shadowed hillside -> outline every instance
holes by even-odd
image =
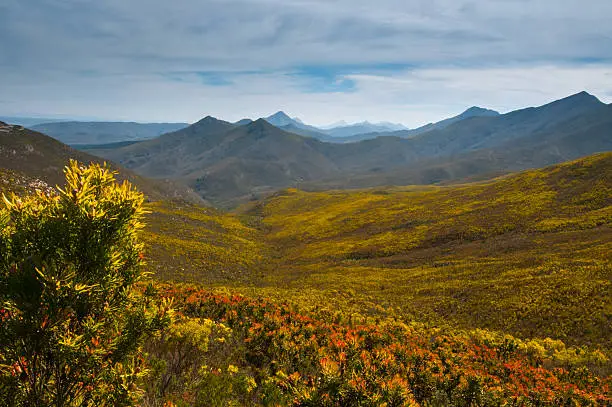
[[[333,173],[338,169],[320,150],[321,142],[286,132],[260,119],[243,126],[238,126],[208,117],[183,130],[165,135],[157,139],[139,143],[117,149],[90,151],[95,154],[106,157],[139,173],[154,177],[169,177],[185,181],[205,198],[223,206],[238,199],[247,200],[254,194],[268,193],[293,184],[300,179],[320,179]]]

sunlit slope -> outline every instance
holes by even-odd
[[[309,287],[346,292],[355,297],[364,296],[376,303],[400,309],[402,314],[418,320],[446,323],[465,328],[484,327],[529,337],[555,337],[574,343],[598,343],[610,348],[612,254],[612,153],[605,153],[553,167],[521,173],[486,183],[461,186],[313,193],[290,190],[271,199],[261,207],[250,208],[250,213],[262,216],[269,244],[277,249],[282,260],[268,271],[266,279],[269,283],[298,291]]]
[[[148,207],[147,226],[143,238],[147,248],[147,261],[149,269],[160,279],[197,281],[206,283],[242,280],[250,277],[257,270],[266,251],[261,240],[259,231],[242,223],[236,216],[218,211],[214,209],[177,202],[153,202]]]

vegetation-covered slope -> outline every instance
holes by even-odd
[[[523,406],[568,405],[605,406],[610,404],[610,243],[612,152],[544,169],[517,174],[485,183],[448,187],[407,187],[394,189],[312,193],[290,190],[231,214],[182,203],[151,202],[144,257],[160,279],[204,282],[207,289],[176,283],[142,287],[148,298],[161,298],[160,311],[171,298],[178,312],[174,323],[160,335],[145,342],[147,375],[139,368],[145,359],[135,358],[137,370],[123,394],[137,398],[135,383],[144,389],[143,406],[158,406],[170,401],[178,405],[409,406]],[[18,388],[31,376],[27,366],[19,363],[4,366],[0,395],[8,383]],[[102,376],[102,386],[75,381],[77,388],[95,390],[100,397],[120,394],[104,383],[108,376]],[[84,352],[107,358],[115,353],[101,352],[98,336],[81,342]],[[92,245],[77,239],[87,253],[101,254]],[[34,328],[46,333],[48,320],[34,321]],[[28,179],[19,179],[18,186],[32,189]],[[142,261],[140,245],[132,255]],[[93,206],[93,218],[105,216]],[[78,191],[78,180],[65,190]],[[2,309],[1,320],[14,317]],[[89,214],[78,218],[90,226]],[[60,286],[48,284],[52,293]]]
[[[370,296],[378,303],[401,308],[402,312],[418,320],[449,321],[461,327],[486,327],[525,336],[548,336],[565,339],[573,343],[595,342],[610,347],[609,327],[611,315],[612,239],[612,154],[608,153],[549,168],[522,173],[480,184],[451,187],[409,188],[374,191],[310,193],[291,190],[270,200],[261,208],[269,242],[280,250],[283,264],[276,272],[268,274],[268,280],[281,283],[286,287],[320,287],[331,290],[350,290]]]
[[[192,245],[188,259],[166,257],[165,266],[180,265],[186,272],[167,269],[162,272],[163,278],[192,281],[204,280],[216,285],[229,286],[250,294],[260,294],[376,316],[400,316],[408,319],[469,329],[487,328],[525,337],[550,337],[581,345],[595,345],[610,349],[609,327],[611,315],[610,291],[612,238],[611,222],[612,154],[606,153],[553,167],[521,173],[484,183],[447,187],[411,187],[388,189],[313,193],[289,190],[261,203],[254,203],[242,209],[241,219],[249,225],[232,229],[214,228],[221,235],[211,234],[207,223],[184,219],[200,216],[197,207],[190,208],[191,215],[187,216],[184,209],[169,207],[151,215],[159,248],[151,253],[151,262],[157,262],[157,253],[185,252],[183,248]],[[238,225],[236,215],[215,213],[215,223]],[[221,246],[240,256],[219,256],[220,262],[208,260]],[[219,271],[232,269],[245,271],[229,274]],[[211,265],[201,268],[189,265]]]
[[[148,205],[148,209],[151,213],[147,216],[147,233],[142,237],[146,244],[149,267],[159,279],[195,281],[206,283],[229,283],[249,277],[260,268],[264,257],[267,253],[259,231],[241,222],[236,216],[218,211],[212,208],[205,208],[181,202],[154,202]]]

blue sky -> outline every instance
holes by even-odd
[[[76,117],[146,121],[194,121],[208,114],[229,120],[267,115],[281,109],[310,123],[321,125],[340,120],[352,122],[364,120],[400,122],[412,127],[459,113],[472,104],[503,111],[545,103],[585,89],[609,104],[612,100],[612,0],[600,0],[294,0],[2,0],[0,10],[0,114]]]

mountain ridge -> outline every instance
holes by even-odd
[[[471,116],[408,138],[399,136],[396,132],[353,143],[331,143],[311,137],[305,137],[274,126],[263,118],[242,126],[207,117],[189,127],[156,139],[108,150],[88,150],[126,166],[142,174],[158,178],[173,178],[187,182],[203,196],[222,206],[232,206],[241,200],[260,197],[279,188],[301,183],[309,188],[371,186],[405,182],[420,183],[452,182],[468,178],[479,177],[550,164],[612,148],[612,116],[608,106],[587,94],[579,94],[543,105],[502,114],[487,109],[484,116]],[[481,107],[464,111],[464,116],[482,113]]]

